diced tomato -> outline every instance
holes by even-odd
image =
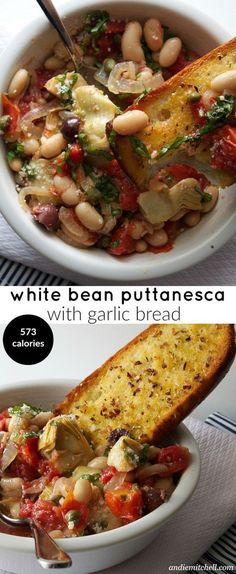
[[[216,130],[213,136],[213,145],[211,149],[212,164],[215,168],[219,169],[223,169],[235,175],[236,171],[236,128],[226,124],[223,128]]]
[[[69,160],[76,164],[78,164],[82,161],[84,153],[82,147],[78,144],[80,143],[74,143],[69,146]]]
[[[99,60],[102,60],[107,57],[111,56],[114,52],[115,50],[114,45],[113,38],[111,34],[104,33],[97,41],[97,45],[99,49],[99,53],[98,56]]]
[[[3,93],[2,98],[3,115],[9,115],[11,119],[5,132],[5,136],[10,136],[14,135],[17,129],[20,116],[20,111],[18,105],[15,104],[4,94]]]
[[[160,247],[156,247],[149,245],[148,250],[149,251],[153,253],[162,253],[171,251],[173,248],[173,243],[170,239],[165,245]]]
[[[48,80],[52,78],[55,73],[56,72],[49,70],[44,69],[46,68],[39,68],[35,70],[37,78],[37,87],[40,89],[42,89]]]
[[[31,514],[32,518],[36,523],[40,527],[44,528],[45,530],[49,532],[53,530],[61,529],[65,527],[65,523],[61,507],[57,506],[50,501],[38,499],[33,505]]]
[[[123,21],[114,21],[108,20],[106,24],[106,34],[123,34],[123,33],[125,29],[125,22]]]
[[[58,477],[59,479],[59,474],[57,469],[53,466],[51,462],[44,459],[40,459],[38,463],[38,470],[39,474],[47,477],[48,481],[51,481],[53,478]]]
[[[116,475],[118,471],[117,470],[114,466],[108,466],[102,471],[101,476],[101,481],[104,485],[105,484],[110,481],[113,477],[114,476]]]
[[[60,158],[53,162],[54,168],[55,166],[55,172],[60,176],[61,174],[62,178],[64,176],[69,176],[70,174],[70,167],[68,163],[63,159],[65,158]]]
[[[31,466],[37,468],[40,459],[38,449],[38,439],[37,437],[33,437],[25,440],[25,441],[19,448],[19,456],[26,462]]]
[[[27,498],[21,501],[20,510],[20,517],[25,518],[29,518],[31,517],[34,504],[34,503],[31,499]]]
[[[120,207],[124,210],[134,212],[138,206],[137,202],[137,198],[139,194],[137,187],[127,175],[121,167],[118,161],[114,159],[107,165],[105,169],[109,175],[115,179],[115,182],[119,190],[119,201]]]
[[[39,477],[38,476],[37,468],[31,465],[24,461],[20,455],[17,455],[16,459],[11,463],[10,468],[10,472],[12,476],[16,476],[21,478],[25,481],[31,481]]]
[[[88,515],[89,513],[87,505],[72,498],[71,494],[69,493],[65,499],[65,500],[61,508],[64,518],[69,511],[76,511],[78,514],[78,524],[76,524],[75,529],[76,531],[80,531],[84,529],[87,523],[88,519]]]
[[[9,417],[8,410],[1,412],[0,415],[0,431],[7,431],[8,429],[8,423]]]
[[[173,65],[168,67],[168,73],[172,76],[179,72],[186,67],[191,64],[194,60],[198,59],[199,56],[194,51],[190,51],[186,52],[187,51],[182,49],[176,61]]]
[[[175,183],[177,183],[182,180],[188,178],[193,178],[197,180],[202,190],[204,190],[206,186],[210,183],[208,179],[201,173],[193,167],[190,166],[185,164],[174,164],[169,166],[165,169],[175,178]]]
[[[126,224],[122,224],[121,226],[114,228],[116,229],[112,232],[111,239],[111,244],[108,248],[109,253],[113,255],[119,256],[132,253],[135,251],[135,243],[134,239],[130,236],[129,231],[129,226]]]
[[[161,449],[161,450],[157,457],[157,463],[164,464],[168,467],[167,471],[160,474],[161,477],[168,477],[177,472],[185,470],[188,466],[190,461],[190,454],[188,449],[179,445],[173,445]]]
[[[122,487],[117,488],[113,490],[110,490],[105,493],[105,501],[107,505],[113,514],[118,517],[121,518],[127,522],[131,522],[136,520],[141,517],[142,513],[142,495],[140,489],[128,482],[124,482]]]

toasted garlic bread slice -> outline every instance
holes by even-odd
[[[150,154],[160,151],[163,147],[172,143],[177,138],[196,132],[197,126],[191,108],[189,98],[191,94],[196,93],[202,94],[209,89],[212,79],[224,72],[236,67],[236,38],[218,47],[194,62],[153,91],[145,96],[140,102],[129,107],[129,109],[141,109],[149,116],[150,122],[144,130],[135,134],[146,146]],[[179,155],[178,150],[171,151],[161,158],[151,161],[135,153],[129,136],[121,136],[117,134],[113,141],[114,153],[121,162],[126,172],[136,183],[140,189],[145,189],[150,178],[162,165],[168,163]],[[232,184],[235,179],[226,171],[210,168],[211,161],[208,146],[204,141],[198,145],[195,155],[188,157],[186,153],[181,155],[177,161],[184,163],[184,159],[197,167],[201,167],[203,171],[210,172],[210,176],[218,185],[225,186]],[[110,125],[108,131],[112,130]]]
[[[221,380],[228,370],[235,355],[235,338],[233,325],[179,325],[152,325],[120,350],[72,391],[56,409],[56,413],[74,413],[79,417],[81,427],[96,446],[106,443],[109,433],[116,428],[125,428],[129,430],[133,438],[146,442],[157,442],[191,412]]]

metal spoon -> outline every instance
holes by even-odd
[[[12,518],[5,514],[0,511],[0,520],[4,523],[10,526],[29,526],[31,530],[35,543],[35,550],[36,556],[41,566],[46,569],[49,568],[66,568],[72,566],[72,560],[58,545],[48,534],[45,530],[39,527],[30,519],[16,519]]]
[[[79,72],[80,64],[74,46],[73,42],[60,17],[56,9],[51,0],[36,0],[47,17],[53,26],[57,31],[65,46],[72,60],[74,65],[75,71]]]

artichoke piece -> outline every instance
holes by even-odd
[[[153,184],[151,190],[141,193],[138,198],[138,202],[141,210],[145,218],[151,223],[155,225],[156,224],[165,222],[175,215],[178,211],[182,209],[197,210],[201,211],[203,206],[201,189],[197,180],[193,178],[185,178],[169,189],[165,184],[160,188],[160,182],[157,182],[157,190]]]
[[[74,415],[60,415],[48,421],[39,440],[39,445],[38,447],[44,457],[50,460],[60,474],[71,472],[74,468],[80,464],[86,465],[94,457],[94,453],[88,442],[84,436],[78,425],[78,418]]]
[[[114,117],[118,110],[117,106],[100,90],[94,86],[88,85],[86,86],[81,86],[75,89],[73,93],[74,98],[73,107],[74,113],[83,119],[83,133],[85,133],[87,137],[88,143],[91,148],[102,149],[108,149],[109,147],[108,141],[106,135],[106,124],[114,119]]]

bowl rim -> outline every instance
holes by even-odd
[[[230,216],[209,235],[206,230],[205,234],[199,233],[199,240],[195,246],[189,247],[185,240],[185,247],[177,252],[176,247],[167,253],[153,254],[149,252],[142,254],[133,254],[124,258],[114,257],[103,251],[91,248],[87,249],[79,249],[65,243],[55,235],[51,236],[32,221],[17,202],[17,198],[8,193],[8,183],[2,174],[2,192],[0,198],[0,207],[5,218],[18,235],[46,258],[72,272],[78,273],[92,278],[113,281],[138,281],[160,277],[178,272],[198,263],[213,253],[211,245],[214,241],[214,252],[218,250],[223,244],[231,238],[235,231],[236,219],[236,212],[231,212]],[[158,6],[167,11],[173,11],[180,15],[184,15],[190,20],[195,21],[204,31],[217,30],[212,35],[217,42],[226,40],[229,36],[228,32],[210,16],[201,10],[186,3],[182,0],[148,0],[148,4],[158,10]],[[10,41],[0,57],[0,64],[5,73],[13,67],[16,59],[17,46],[28,48],[34,35],[38,36],[51,27],[43,14],[30,21],[30,25],[23,27]],[[86,0],[82,0],[78,8],[76,0],[69,0],[60,6],[60,12],[63,17],[68,17],[76,11],[81,12],[86,11],[89,7],[122,5],[127,4],[127,0],[119,0],[115,3],[111,0]],[[145,0],[129,0],[128,4],[133,5],[146,5]],[[8,169],[3,153],[0,162]],[[204,222],[206,228],[209,215],[205,215]]]
[[[96,534],[95,536],[90,536],[59,540],[65,550],[72,553],[77,551],[84,552],[117,544],[133,539],[138,538],[147,533],[153,531],[161,526],[179,510],[188,500],[196,488],[199,479],[201,467],[201,460],[199,448],[196,441],[191,433],[184,423],[180,423],[174,433],[180,434],[180,441],[190,448],[192,459],[190,466],[184,472],[169,501],[147,515],[136,521],[113,530]],[[79,384],[78,379],[70,379],[65,382],[65,379],[53,378],[47,379],[33,379],[29,388],[30,381],[24,381],[9,383],[1,388],[1,394],[6,398],[8,393],[23,391],[27,391],[30,400],[30,388],[46,390],[50,387],[56,386],[60,388],[64,394],[68,392],[74,384]],[[22,537],[6,534],[0,532],[0,548],[16,550],[19,552],[33,552],[34,548],[34,541],[30,538]]]

